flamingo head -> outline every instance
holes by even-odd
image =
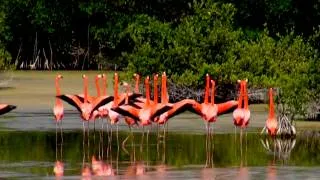
[[[53,169],[55,176],[63,176],[64,172],[64,164],[60,161],[56,161],[54,168],[54,171]]]
[[[140,77],[139,74],[135,73],[132,75],[137,79]]]
[[[97,75],[96,75],[95,79],[98,80],[102,78],[102,76],[103,75],[99,74]]]
[[[62,79],[64,77],[60,74],[59,73],[56,77],[56,79]]]
[[[106,77],[106,74],[103,73],[101,76],[103,80],[104,79],[105,81]]]

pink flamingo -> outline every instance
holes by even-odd
[[[201,111],[199,107],[202,106],[194,100],[190,99],[185,99],[173,104],[172,105],[172,109],[169,110],[160,115],[158,123],[163,124],[167,122],[169,118],[170,118],[183,112],[187,110],[195,112],[194,111],[193,107],[198,107],[197,111],[198,112],[196,113],[201,115]],[[226,103],[216,104],[214,102],[214,96],[215,90],[214,92],[215,83],[212,79],[211,81],[212,87],[211,102],[210,106],[211,105],[215,106],[216,105],[218,109],[217,114],[218,115],[224,114],[238,104],[238,102],[233,100],[225,102]],[[167,80],[165,72],[164,72],[162,76],[162,95],[161,93],[162,101],[164,104],[169,103],[169,101],[166,83]],[[208,102],[209,97],[208,92],[209,90],[207,86],[206,88],[206,92],[204,93],[208,95],[205,98],[205,102]],[[208,74],[207,77],[209,77]]]
[[[239,79],[238,82],[240,84],[240,88],[238,102],[238,107],[234,110],[233,114],[233,118],[234,124],[235,126],[239,126],[241,127],[243,123],[244,117],[244,112],[242,107],[243,99],[243,84]]]
[[[246,80],[238,81],[239,83],[240,81],[240,91],[238,108],[233,112],[234,123],[236,126],[240,126],[241,128],[245,128],[248,126],[250,118],[250,114],[251,114],[248,106],[248,102],[247,85],[247,78]],[[242,102],[243,104],[243,108],[241,108],[242,106]]]
[[[71,105],[77,108],[77,109],[81,114],[81,116],[83,120],[83,130],[84,128],[84,121],[89,121],[92,115],[93,111],[97,109],[101,106],[113,100],[113,97],[111,96],[101,96],[96,98],[93,102],[89,103],[88,100],[88,79],[86,75],[83,75],[84,87],[84,100],[82,103],[80,100],[77,96],[73,95],[67,95],[69,94],[57,96],[59,98],[65,101]]]
[[[112,108],[115,111],[123,115],[128,116],[136,120],[141,122],[139,123],[143,126],[150,125],[152,120],[157,116],[163,112],[164,112],[171,108],[171,107],[166,105],[160,104],[151,103],[150,100],[149,78],[148,76],[145,80],[146,92],[146,101],[141,109],[136,108],[129,105],[116,106]]]
[[[56,98],[55,104],[53,110],[54,115],[56,123],[56,126],[59,122],[60,124],[64,115],[64,109],[63,104],[61,100],[62,99]],[[60,96],[61,92],[60,94],[60,89],[59,80],[63,78],[63,76],[59,74],[59,75],[56,76],[55,80],[56,96]]]
[[[269,135],[274,136],[275,136],[277,132],[277,128],[278,124],[275,114],[273,98],[273,91],[271,87],[269,90],[269,114],[268,118],[266,122],[266,127],[268,131]]]

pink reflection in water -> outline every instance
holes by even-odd
[[[126,176],[144,175],[146,171],[145,168],[146,170],[144,163],[142,162],[136,162],[138,163],[134,163],[130,165],[127,169],[125,173]]]
[[[56,161],[54,167],[53,171],[56,177],[60,177],[64,175],[64,164],[60,161]]]

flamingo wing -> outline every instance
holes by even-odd
[[[121,106],[113,107],[110,109],[124,116],[130,117],[131,118],[135,120],[135,121],[139,121],[139,109],[137,109],[131,106],[127,105],[123,105]]]
[[[96,98],[92,104],[93,104],[92,109],[92,113],[95,109],[96,111],[99,107],[104,105],[114,100],[114,96],[100,96]]]
[[[201,111],[202,108],[201,103],[200,105],[197,101],[193,100],[189,100],[188,104],[189,103],[191,104],[190,108],[189,106],[184,107],[187,108],[185,109],[196,114],[202,116],[202,112]]]
[[[144,107],[145,103],[141,102],[132,102],[134,103],[130,103],[128,104],[136,108],[140,109]]]
[[[73,95],[64,94],[66,95],[62,95],[56,96],[56,97],[61,99],[68,103],[69,104],[75,107],[76,107],[79,112],[82,112],[81,107],[82,102],[81,102],[77,96]]]
[[[231,100],[226,102],[218,104],[217,103],[218,111],[218,115],[220,115],[230,113],[234,111],[237,107],[238,105],[238,101]]]
[[[142,94],[138,93],[129,93],[128,96],[129,102],[131,100],[135,100],[137,98],[142,96]],[[122,93],[124,94],[121,94],[119,100],[118,105],[123,105],[125,102],[126,97],[126,93]]]
[[[4,114],[11,111],[11,110],[16,109],[16,106],[12,105],[4,104],[0,104],[0,115]]]
[[[171,110],[173,105],[171,104],[157,104],[155,107],[155,108],[150,119],[154,119],[155,117],[159,116],[164,113],[170,110],[170,108]]]
[[[176,103],[174,103],[172,109],[171,109],[167,111],[168,115],[167,117],[168,119],[175,116],[188,110],[192,109],[193,102],[188,99],[184,99],[186,100],[182,100]]]

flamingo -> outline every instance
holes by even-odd
[[[212,86],[213,86],[211,102],[209,102],[209,97],[210,83],[210,79],[209,74],[206,74],[206,78],[205,95],[204,102],[202,103],[201,104],[194,100],[192,100],[192,108],[189,110],[201,116],[203,120],[205,120],[207,123],[207,130],[209,130],[209,123],[214,122],[216,121],[218,112],[218,107],[214,102],[214,86],[215,84],[213,80],[211,82]]]
[[[243,123],[242,127],[243,126],[247,127],[248,126],[251,114],[249,109],[248,102],[247,84],[248,80],[246,79],[247,80],[243,81],[243,85],[244,101],[244,119]]]
[[[194,107],[199,107],[199,102],[198,104],[195,100],[189,99],[185,99],[173,104],[172,105],[172,109],[160,115],[158,123],[163,124],[167,122],[170,118],[183,112],[187,110],[191,111],[195,111],[191,109]],[[232,101],[223,102],[225,103],[216,104],[217,108],[218,108],[217,115],[221,115],[225,113],[234,107],[238,105],[238,101],[230,100]],[[163,83],[161,97],[163,97],[162,100],[163,103],[169,103],[169,101],[166,83],[167,79],[166,77],[166,73],[164,72],[162,76],[162,85]],[[211,81],[212,86],[211,105],[215,105],[214,102],[214,90],[215,82]],[[207,92],[210,89],[206,89]]]
[[[97,109],[102,105],[107,103],[113,100],[113,97],[111,96],[103,96],[97,97],[92,103],[88,102],[88,79],[86,75],[83,75],[84,87],[84,100],[82,103],[80,100],[77,96],[73,95],[67,95],[69,94],[63,95],[56,96],[59,98],[65,101],[71,105],[77,108],[77,110],[81,113],[81,117],[83,120],[83,128],[84,126],[84,121],[89,121],[92,115],[93,111]]]
[[[238,107],[233,113],[234,124],[242,128],[246,128],[248,126],[250,118],[250,114],[251,114],[248,106],[248,102],[247,85],[247,81],[249,80],[245,79],[247,80],[238,80],[238,81],[240,84],[240,92],[238,101],[239,101]],[[242,106],[242,102],[243,104],[243,109]]]
[[[276,135],[278,123],[276,118],[275,115],[274,105],[273,98],[273,91],[271,87],[269,90],[269,114],[268,118],[266,122],[266,127],[268,131],[269,135],[274,136]]]
[[[125,93],[124,93],[119,96],[118,89],[118,82],[119,80],[118,73],[115,73],[114,76],[114,100],[98,108],[99,111],[106,111],[108,112],[108,116],[112,125],[118,122],[120,118],[121,117],[119,113],[113,110],[112,111],[112,107],[121,105],[125,102],[127,94]],[[142,95],[141,94],[137,92],[135,93],[129,93],[128,96],[129,99],[133,99],[137,98]],[[103,87],[106,88],[106,86]],[[103,90],[104,92],[106,91],[104,90]]]
[[[56,123],[56,124],[61,123],[62,119],[64,115],[64,109],[63,104],[61,100],[62,99],[56,98],[55,104],[53,110],[54,115]],[[58,74],[55,79],[56,96],[59,96],[60,94],[60,89],[59,80],[63,78],[63,76],[59,74]]]
[[[234,110],[233,115],[233,119],[235,127],[236,126],[241,126],[244,118],[244,114],[242,106],[243,96],[243,85],[239,79],[238,82],[239,84],[240,82],[240,88],[238,102],[238,107]]]
[[[183,112],[191,108],[194,102],[194,100],[189,99],[185,99],[173,104],[170,103],[172,105],[172,109],[169,110],[160,115],[159,118],[155,120],[158,124],[165,124],[170,118]],[[162,75],[162,79],[161,96],[161,103],[165,104],[169,104],[169,101],[167,90],[166,81],[166,74],[165,71]]]
[[[157,116],[163,112],[164,112],[170,109],[171,107],[167,105],[151,103],[150,100],[149,78],[149,76],[145,79],[146,95],[146,101],[143,105],[141,109],[136,108],[129,105],[115,106],[111,109],[123,115],[128,116],[136,120],[141,122],[139,123],[143,126],[150,125],[152,120]]]

